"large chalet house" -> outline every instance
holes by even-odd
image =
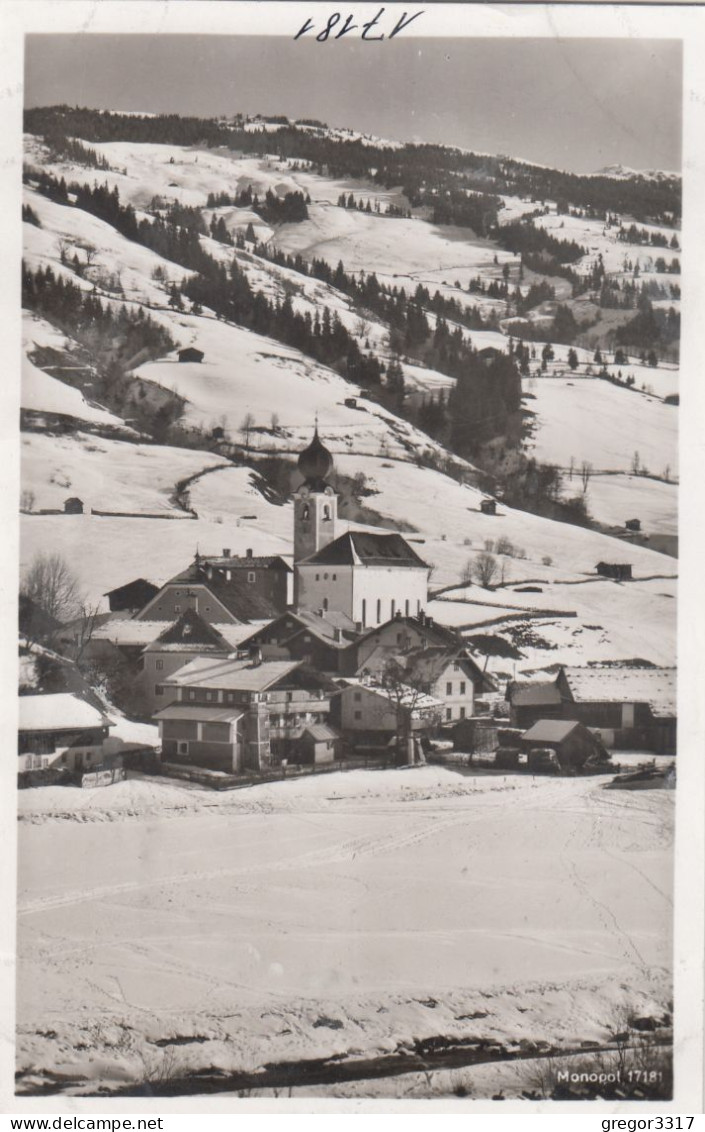
[[[197,553],[192,563],[184,570],[166,582],[136,615],[137,620],[174,622],[184,612],[191,609],[209,623],[247,622],[270,619],[286,608],[286,588],[290,566],[279,556],[255,558],[249,554],[242,559],[224,557],[214,560],[204,559]],[[250,563],[251,567],[211,565],[212,560],[220,564],[228,561]]]
[[[510,684],[507,690],[511,721],[514,726],[526,728],[542,720],[553,719],[578,721],[591,729],[606,747],[620,749],[639,749],[675,754],[677,719],[676,669],[629,665],[605,665],[584,667],[562,666],[553,680],[532,684]]]
[[[194,764],[232,773],[263,770],[284,760],[301,761],[305,751],[312,748],[305,735],[313,728],[325,727],[328,738],[318,739],[319,744],[331,743],[327,751],[318,752],[332,758],[334,751],[328,726],[331,693],[335,688],[331,681],[297,661],[285,660],[263,660],[256,649],[250,655],[225,658],[197,657],[164,681],[165,698],[169,703],[155,714],[160,730],[163,761]]]

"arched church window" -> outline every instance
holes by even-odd
[[[302,519],[309,519],[310,515],[310,508],[308,504],[305,504],[302,510]]]
[[[329,505],[324,505],[323,510],[323,521],[329,521],[331,517],[330,509]]]

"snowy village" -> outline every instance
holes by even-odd
[[[24,114],[18,801],[19,816],[17,1086],[19,1095],[189,1095],[538,1099],[667,1099],[672,1087],[671,907],[677,746],[676,639],[681,184],[679,174],[611,166],[588,174],[439,144],[407,144],[306,117],[235,113],[212,117],[32,104]],[[560,1067],[610,1066],[617,1055],[633,1076],[608,1090],[556,1078]]]

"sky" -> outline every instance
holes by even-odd
[[[202,116],[282,113],[291,118],[316,117],[328,123],[391,139],[456,145],[479,152],[499,153],[577,172],[590,172],[617,163],[633,168],[681,171],[682,46],[677,40],[524,38],[428,39],[399,37],[381,44],[348,39],[321,44],[305,39],[203,35],[107,35],[85,34],[29,35],[26,41],[25,104],[31,106],[64,103],[89,107]]]

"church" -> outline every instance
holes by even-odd
[[[345,614],[363,630],[385,623],[396,615],[417,616],[427,604],[429,567],[399,533],[383,531],[348,531],[336,534],[338,496],[327,480],[333,464],[332,455],[320,440],[317,427],[312,442],[299,456],[298,465],[303,481],[294,496],[294,609],[317,612],[336,611]]]

